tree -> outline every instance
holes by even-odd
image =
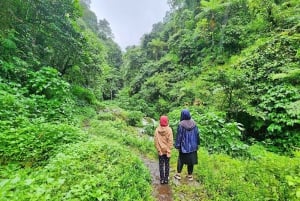
[[[82,18],[84,22],[82,25],[83,27],[86,26],[88,26],[85,28],[88,28],[92,30],[93,32],[97,34],[99,30],[97,19],[97,17],[95,13],[91,11],[87,5],[83,3],[82,6],[83,11]]]
[[[161,55],[161,53],[166,46],[166,43],[158,39],[152,39],[154,40],[150,40],[152,41],[148,43],[148,47],[153,50],[152,51],[152,52],[156,61],[158,60],[160,55]]]
[[[114,37],[111,29],[110,26],[109,22],[105,19],[101,19],[103,20],[99,20],[98,25],[99,32],[99,36],[102,38],[109,38],[113,39]]]

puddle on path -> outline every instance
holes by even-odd
[[[172,201],[172,193],[171,186],[167,184],[165,184],[161,185],[159,181],[160,178],[159,173],[158,161],[152,160],[145,157],[141,157],[145,164],[148,168],[151,174],[152,178],[153,195],[156,199],[158,201]]]

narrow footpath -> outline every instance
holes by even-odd
[[[156,199],[158,201],[172,201],[172,190],[170,185],[166,184],[161,185],[159,181],[160,181],[159,178],[160,178],[159,173],[158,161],[153,160],[146,157],[141,157],[141,158],[146,166],[147,166],[151,174],[152,179],[153,195]]]
[[[182,201],[197,201],[206,200],[207,196],[206,192],[198,181],[194,179],[193,181],[188,181],[187,177],[183,177],[180,181],[176,179],[174,179],[172,175],[176,173],[170,169],[170,175],[169,184],[160,184],[160,179],[159,172],[158,161],[149,158],[145,156],[141,156],[141,158],[147,168],[148,168],[152,178],[153,197],[158,201],[172,201],[176,198],[177,198]],[[173,187],[175,189],[172,189],[172,185]],[[188,191],[186,190],[189,189]]]

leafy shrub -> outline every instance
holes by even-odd
[[[267,134],[264,136],[268,139],[271,139],[272,144],[268,144],[273,146],[273,150],[274,152],[276,147],[280,151],[288,152],[292,150],[295,146],[300,148],[300,141],[299,132],[297,128],[300,124],[300,111],[296,111],[296,107],[291,107],[291,105],[300,99],[299,90],[292,86],[286,85],[279,85],[269,88],[266,93],[260,97],[260,103],[258,106],[265,114],[264,118],[265,126],[267,126]]]
[[[96,98],[93,92],[90,90],[86,88],[81,87],[81,86],[76,85],[71,87],[73,88],[71,89],[72,93],[76,98],[79,105],[94,104],[97,102]]]
[[[23,119],[29,116],[28,109],[27,110],[28,105],[26,105],[26,100],[22,95],[18,94],[15,95],[8,92],[0,89],[0,106],[1,104],[0,111],[0,126],[2,129],[6,128],[15,127],[19,125],[20,122],[21,124]]]
[[[199,129],[200,133],[200,146],[205,148],[211,153],[225,153],[229,154],[233,156],[243,156],[247,155],[247,148],[248,146],[241,141],[242,133],[241,135],[241,130],[243,130],[242,125],[235,122],[225,122],[224,114],[213,112],[204,112],[192,107],[189,109],[191,113],[192,118],[196,123]],[[170,119],[170,124],[172,127],[174,134],[176,138],[177,126],[180,119],[181,110],[176,109],[172,111],[169,115]]]
[[[3,83],[4,81],[0,79],[0,120],[2,121],[6,121],[7,124],[14,128],[22,125],[25,118],[34,119],[40,118],[45,120],[43,121],[67,121],[71,120],[73,111],[73,101],[68,97],[68,93],[61,97],[58,96],[50,99],[46,98],[44,94],[27,94],[29,93],[27,88],[23,87],[19,84],[12,82],[7,83]]]
[[[295,106],[299,100],[299,76],[298,72],[299,64],[299,58],[296,56],[299,48],[299,37],[292,28],[283,34],[274,35],[263,40],[259,40],[250,48],[246,49],[244,53],[248,55],[244,60],[243,58],[238,66],[246,70],[247,74],[245,81],[247,88],[247,92],[249,96],[251,107],[245,107],[245,111],[249,112],[250,118],[254,116],[255,120],[243,122],[247,128],[252,127],[247,134],[259,140],[265,140],[267,145],[273,151],[284,153],[291,153],[294,147],[299,146],[299,114],[299,110]],[[289,5],[289,7],[295,3],[288,3],[283,6]]]
[[[69,143],[73,143],[83,139],[83,135],[78,128],[65,124],[58,124],[56,125],[48,123],[38,123],[32,124],[28,123],[26,126],[17,128],[12,128],[5,130],[0,133],[0,139],[1,143],[0,148],[0,153],[1,163],[6,163],[12,161],[16,161],[28,164],[30,165],[28,166],[37,165],[33,163],[45,163],[54,152],[59,149],[60,146]]]
[[[127,113],[127,117],[126,122],[129,124],[127,125],[134,126],[141,126],[141,121],[143,117],[143,113],[139,111],[131,111]]]
[[[300,159],[299,157],[291,158],[270,153],[266,151],[261,147],[254,146],[249,149],[250,155],[256,160],[243,160],[233,159],[226,155],[221,154],[215,155],[211,155],[203,149],[200,150],[199,157],[200,164],[196,167],[195,172],[205,187],[210,200],[237,200],[241,201],[256,200],[289,200],[294,201],[299,200],[300,195],[299,193],[300,185],[299,181]]]
[[[57,70],[51,67],[42,67],[39,71],[35,72],[30,72],[29,77],[28,86],[26,87],[30,90],[31,94],[43,95],[48,99],[54,98],[59,99],[64,99],[66,95],[69,91],[69,83],[65,82],[62,78],[61,80],[60,74]]]
[[[44,96],[38,95],[31,95],[27,100],[27,110],[28,108],[30,114],[30,118],[42,118],[46,120],[51,122],[55,121],[60,122],[67,122],[72,120],[73,119],[74,107],[74,102],[73,100],[66,97],[66,99],[62,100],[57,99],[53,99],[47,100]]]
[[[63,151],[50,160],[50,163],[43,169],[30,172],[26,170],[13,171],[15,174],[6,174],[10,172],[0,167],[0,173],[4,178],[1,183],[1,199],[8,200],[85,200],[104,200],[108,201],[119,200],[131,201],[132,200],[142,201],[144,200],[149,201],[153,200],[151,196],[150,176],[148,171],[140,160],[127,149],[121,148],[118,144],[102,138],[98,138],[85,142],[66,146]]]
[[[248,146],[241,141],[242,133],[241,135],[242,126],[236,122],[226,122],[220,114],[214,113],[207,113],[202,115],[198,116],[199,128],[201,132],[201,136],[200,136],[202,143],[207,150],[211,153],[226,153],[232,156],[244,156],[247,154],[247,150]]]

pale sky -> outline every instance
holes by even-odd
[[[140,45],[140,39],[145,33],[149,33],[152,29],[152,25],[158,22],[162,22],[165,15],[169,8],[166,0],[92,0],[91,3],[90,8],[97,16],[98,20],[105,18],[110,24],[110,26],[114,35],[114,41],[118,43],[123,50],[128,46],[133,45]]]

